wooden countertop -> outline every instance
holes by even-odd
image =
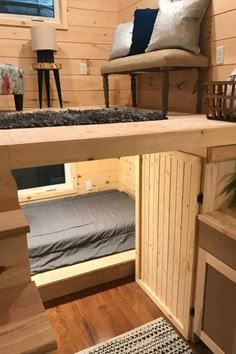
[[[56,164],[125,156],[130,156],[149,153],[190,149],[198,149],[208,147],[236,144],[236,124],[209,120],[204,115],[193,115],[185,116],[172,116],[170,120],[153,122],[131,123],[124,123],[104,125],[77,126],[63,127],[8,130],[0,130],[0,149],[9,149],[10,169]]]
[[[7,354],[12,353],[16,354],[23,353],[31,354],[48,353],[56,349],[56,343],[54,337],[37,289],[35,284],[32,282],[30,283],[11,288],[1,289],[0,296],[0,354]]]
[[[236,241],[236,208],[226,208],[228,209],[223,209],[199,215],[198,218],[200,221],[204,223],[222,233]]]

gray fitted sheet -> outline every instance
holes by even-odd
[[[58,268],[67,266],[93,259],[126,251],[135,248],[135,202],[125,194],[114,190],[81,196],[70,197],[58,200],[31,204],[23,206],[23,210],[30,224],[31,231],[28,235],[28,244],[32,274],[40,273]]]

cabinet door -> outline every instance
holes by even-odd
[[[195,256],[196,218],[199,208],[197,197],[200,191],[201,169],[201,158],[180,152],[143,155],[140,166],[139,199],[137,238],[137,258],[136,279],[138,283],[164,313],[186,339],[190,337],[191,322],[190,311],[192,304],[192,290]]]
[[[236,270],[230,267],[200,247],[199,251],[197,275],[197,281],[195,307],[194,331],[201,340],[216,354],[236,354],[236,309],[235,305],[236,299]]]

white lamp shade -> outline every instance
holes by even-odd
[[[33,51],[44,50],[50,50],[57,51],[56,38],[56,30],[53,28],[49,26],[42,25],[40,26],[36,26],[31,28],[32,43],[32,47]]]

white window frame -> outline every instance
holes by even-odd
[[[18,196],[20,203],[25,203],[39,200],[43,199],[47,199],[60,197],[64,195],[73,194],[77,193],[77,171],[76,164],[65,164],[65,183],[58,184],[47,186],[37,187],[28,189],[20,190],[18,192]]]
[[[12,20],[21,18],[22,19],[26,19],[34,21],[47,22],[52,22],[60,23],[60,0],[53,0],[54,2],[54,12],[55,16],[53,17],[47,17],[33,16],[16,14],[4,13],[0,13],[0,19],[5,18],[14,19]]]
[[[29,28],[36,25],[38,23],[50,23],[50,25],[56,29],[61,30],[68,30],[67,9],[67,0],[54,0],[55,2],[55,16],[54,18],[42,17],[35,17],[24,15],[20,15],[0,13],[0,19],[1,25],[11,26],[18,27],[27,27]]]

